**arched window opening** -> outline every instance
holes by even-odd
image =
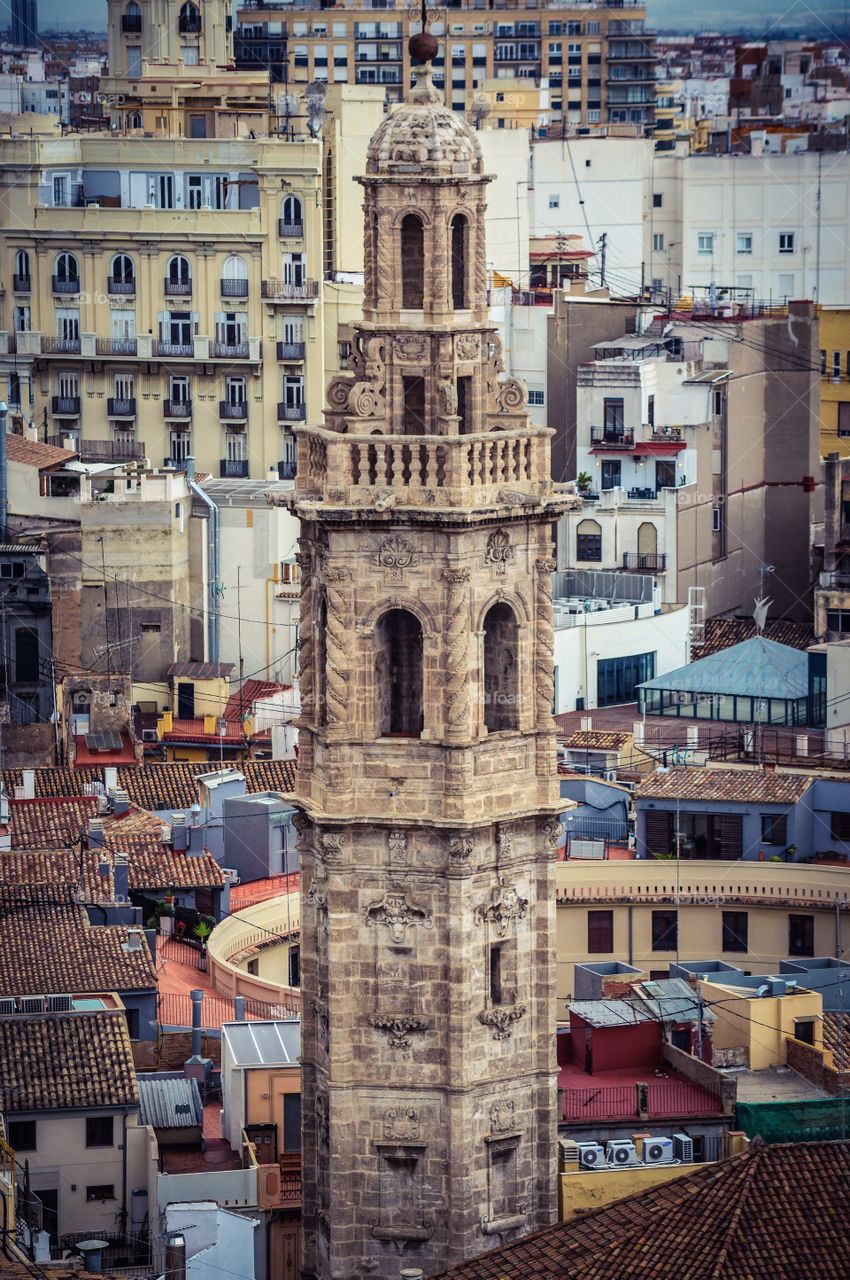
[[[451,289],[452,305],[454,309],[464,309],[468,307],[467,284],[467,265],[469,224],[465,215],[459,214],[453,218],[451,225]]]
[[[189,285],[191,282],[191,270],[189,260],[185,257],[181,255],[175,255],[169,260],[168,267],[168,279],[170,283],[182,285]]]
[[[180,33],[196,34],[200,32],[201,28],[201,22],[199,10],[195,4],[188,2],[182,5],[179,13],[178,24],[178,29]]]
[[[132,258],[128,255],[124,254],[118,254],[113,258],[111,275],[114,282],[119,284],[128,285],[133,285],[135,280],[134,265]]]
[[[403,308],[420,309],[424,306],[424,228],[421,219],[413,214],[407,214],[402,221],[401,234],[402,304]]]
[[[303,227],[303,214],[301,201],[297,196],[287,195],[282,202],[281,225],[291,234],[300,233]]]
[[[56,276],[59,281],[64,283],[79,282],[79,271],[77,259],[73,254],[63,252],[58,255],[56,261]]]
[[[423,639],[421,626],[416,616],[406,610],[394,609],[383,616],[377,626],[376,682],[378,703],[378,732],[380,736],[396,735],[419,738],[423,727]]]
[[[247,266],[245,261],[240,255],[230,255],[224,260],[223,271],[223,279],[245,281],[248,277]]]
[[[601,526],[596,520],[583,520],[578,525],[576,531],[576,560],[581,561],[602,561],[602,533]]]
[[[127,114],[127,127],[131,129],[141,129],[143,126],[143,120],[141,112],[132,112]]]
[[[142,18],[140,6],[134,0],[130,0],[126,7],[122,16],[122,29],[124,33],[131,34],[139,34],[142,30]]]
[[[649,522],[644,522],[638,527],[637,542],[638,553],[643,556],[650,555],[654,556],[657,552],[657,530],[655,525]]]
[[[29,254],[24,250],[18,250],[15,257],[15,265],[14,274],[20,278],[30,279],[30,263]]]
[[[326,642],[327,624],[327,601],[323,598],[320,603],[318,619],[316,651],[317,678],[315,684],[317,705],[315,719],[320,726],[327,725],[327,646]]]
[[[518,729],[518,629],[515,615],[509,605],[500,603],[491,607],[484,619],[484,721],[488,732]]]

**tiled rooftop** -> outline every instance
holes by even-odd
[[[18,884],[0,886],[0,996],[150,990],[156,987],[156,974],[146,939],[142,937],[142,949],[137,952],[124,951],[128,931],[122,926],[91,926],[85,908],[73,901],[73,886],[69,884],[34,885]]]
[[[832,1052],[835,1069],[844,1072],[850,1071],[850,1013],[833,1012],[825,1013],[823,1017],[823,1029],[824,1047]]]
[[[595,730],[579,730],[571,734],[563,744],[567,748],[577,749],[618,750],[627,744],[631,738],[630,734],[622,732]]]
[[[128,848],[129,888],[137,891],[173,889],[221,888],[224,883],[223,873],[212,854],[190,855],[160,844],[156,847]],[[81,860],[79,854],[66,849],[53,850],[18,850],[0,854],[0,885],[69,883],[78,884]],[[82,862],[85,897],[86,902],[112,901],[114,896],[113,863],[111,846],[109,850],[93,849],[84,852]],[[109,863],[109,874],[105,878],[100,875],[100,866],[105,861]]]
[[[725,801],[738,803],[795,804],[811,785],[812,778],[795,774],[755,770],[728,770],[699,767],[674,767],[666,772],[660,770],[640,780],[635,791],[635,798],[677,799],[684,801]]]
[[[231,694],[227,702],[223,715],[226,721],[238,721],[244,716],[250,713],[252,707],[255,702],[271,698],[276,694],[287,690],[290,686],[271,681],[265,681],[254,678],[248,678],[242,685],[239,690]]]
[[[7,455],[9,462],[22,464],[38,468],[51,467],[62,464],[77,456],[74,452],[37,441],[32,441],[13,433],[7,433]]]
[[[139,1101],[131,1044],[123,1011],[114,1012],[53,1014],[31,1017],[0,1017],[0,1072],[7,1111],[12,1114],[32,1111],[133,1105]]]
[[[215,762],[179,763],[146,762],[138,767],[119,767],[117,784],[127,792],[132,802],[144,810],[187,809],[197,798],[196,777],[215,768]],[[40,798],[81,797],[86,784],[103,781],[103,768],[70,769],[59,767],[47,767],[34,770],[35,795]],[[267,791],[291,791],[295,788],[295,761],[263,760],[246,762],[238,767],[245,776],[248,793]],[[0,770],[0,778],[10,797],[14,797],[15,789],[23,786],[21,769]]]
[[[847,1231],[847,1188],[850,1183],[850,1142],[816,1142],[767,1146],[756,1139],[748,1153],[720,1162],[535,1234],[467,1262],[443,1274],[454,1280],[647,1280],[800,1280],[846,1280],[850,1273],[850,1235]]]
[[[704,640],[700,644],[694,643],[692,647],[692,659],[696,660],[730,647],[756,635],[756,626],[753,617],[743,618],[715,618],[706,620],[704,627]],[[767,623],[763,633],[768,640],[805,650],[816,641],[811,625],[782,620],[774,620]]]

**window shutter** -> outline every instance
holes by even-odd
[[[736,860],[742,858],[743,830],[743,820],[741,815],[731,815],[725,814],[715,818],[716,830],[720,847],[720,855],[722,859]]]
[[[647,852],[659,854],[673,853],[671,837],[671,815],[668,811],[647,810],[645,814],[645,839]]]

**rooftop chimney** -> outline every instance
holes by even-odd
[[[117,788],[118,782],[118,774],[117,767],[113,766],[104,766],[104,785],[107,791]]]
[[[116,902],[127,902],[129,898],[129,863],[126,855],[118,853],[114,857],[113,869],[114,883],[114,898]]]
[[[127,935],[123,948],[127,953],[136,953],[141,952],[143,931],[139,928],[128,928]]]
[[[23,792],[23,799],[35,799],[35,771],[32,769],[24,769],[21,773]]]
[[[90,818],[88,825],[88,846],[90,849],[95,848],[103,848],[104,844],[104,824],[102,819],[98,818]]]
[[[190,833],[187,826],[186,815],[182,812],[175,812],[171,814],[172,844],[174,851],[186,851],[189,846],[189,839]]]
[[[113,811],[116,816],[120,816],[128,812],[130,807],[129,794],[124,790],[117,787],[111,790],[112,803]]]

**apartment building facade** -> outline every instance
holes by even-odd
[[[445,16],[428,27],[441,43],[433,64],[433,78],[453,110],[471,112],[476,92],[492,79],[527,80],[549,84],[551,121],[578,124],[635,123],[650,131],[654,117],[654,34],[645,30],[646,5],[627,2],[613,6],[591,3],[558,6],[536,3],[522,7],[502,1],[487,8],[482,0],[449,6]],[[235,51],[237,67],[247,68],[269,62],[274,80],[296,85],[316,81],[382,85],[388,102],[400,102],[411,83],[406,12],[392,2],[376,7],[360,3],[336,5],[331,11],[321,4],[291,4],[252,0],[236,9]],[[510,116],[510,102],[505,103],[504,119]]]

